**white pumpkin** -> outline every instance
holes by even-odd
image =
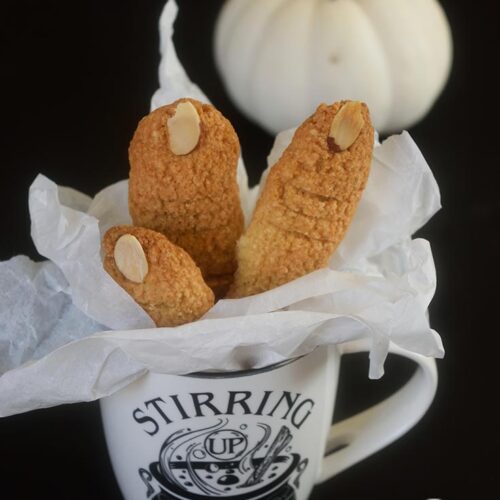
[[[296,126],[322,102],[333,102],[343,98],[368,102],[376,128],[382,132],[392,132],[412,125],[426,114],[444,87],[449,74],[452,57],[451,33],[444,13],[437,0],[228,0],[220,14],[215,33],[215,55],[217,64],[230,95],[243,112],[270,132],[274,133]]]

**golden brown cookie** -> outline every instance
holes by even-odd
[[[230,123],[213,106],[190,99],[181,99],[171,104],[157,109],[141,120],[129,147],[130,171],[129,194],[129,209],[135,225],[149,228],[162,233],[171,241],[188,252],[200,268],[207,283],[220,281],[219,276],[231,276],[236,268],[235,251],[236,243],[243,230],[243,216],[240,204],[236,173],[240,150],[238,138]]]
[[[320,105],[314,114],[298,128],[291,143],[276,164],[272,167],[248,228],[239,241],[237,250],[238,268],[228,296],[232,298],[248,296],[269,290],[327,265],[331,255],[345,235],[367,181],[372,157],[374,134],[367,106],[358,102],[344,101],[330,106]]]
[[[186,252],[172,243],[162,234],[145,228],[126,226],[116,226],[107,231],[103,239],[104,261],[104,268],[118,284],[128,292],[134,299],[151,317],[158,327],[180,325],[197,320],[214,305],[214,294],[205,283],[200,270]]]

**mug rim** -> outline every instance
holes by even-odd
[[[236,378],[254,375],[271,371],[293,363],[313,353],[316,349],[310,352],[291,359],[287,359],[280,362],[255,369],[248,369],[224,372],[220,371],[216,371],[210,372],[208,371],[194,372],[193,373],[178,375],[183,377],[198,378],[213,379]]]

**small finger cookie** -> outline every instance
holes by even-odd
[[[240,203],[236,174],[240,150],[238,138],[231,124],[213,106],[190,99],[181,99],[171,104],[159,108],[141,120],[131,142],[129,150],[130,170],[129,193],[129,210],[135,225],[149,228],[166,235],[168,239],[188,252],[200,268],[207,283],[222,283],[220,277],[232,276],[236,268],[235,250],[237,241],[243,230],[243,215]]]
[[[322,105],[297,130],[292,141],[279,160],[271,169],[248,229],[239,241],[237,250],[238,268],[228,297],[244,297],[271,289],[318,269],[326,267],[332,254],[345,235],[368,179],[374,142],[374,133],[367,106],[359,102],[345,101],[330,106]]]
[[[200,271],[187,252],[173,244],[162,234],[145,228],[126,226],[117,226],[108,230],[103,239],[104,261],[104,268],[118,284],[128,292],[134,299],[151,317],[158,327],[166,327],[177,326],[197,320],[214,305],[214,295],[210,288],[205,284]]]

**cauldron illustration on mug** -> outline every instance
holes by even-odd
[[[261,369],[230,373],[203,373],[183,376],[151,373],[118,392],[101,400],[101,410],[107,444],[116,477],[125,500],[197,499],[219,498],[229,500],[265,499],[270,500],[304,500],[308,498],[314,485],[327,479],[365,458],[401,436],[418,422],[432,402],[437,386],[436,361],[391,345],[391,352],[410,358],[417,363],[418,369],[406,385],[385,401],[357,415],[331,426],[341,358],[343,354],[369,350],[366,340],[336,346],[322,347],[303,357]]]

